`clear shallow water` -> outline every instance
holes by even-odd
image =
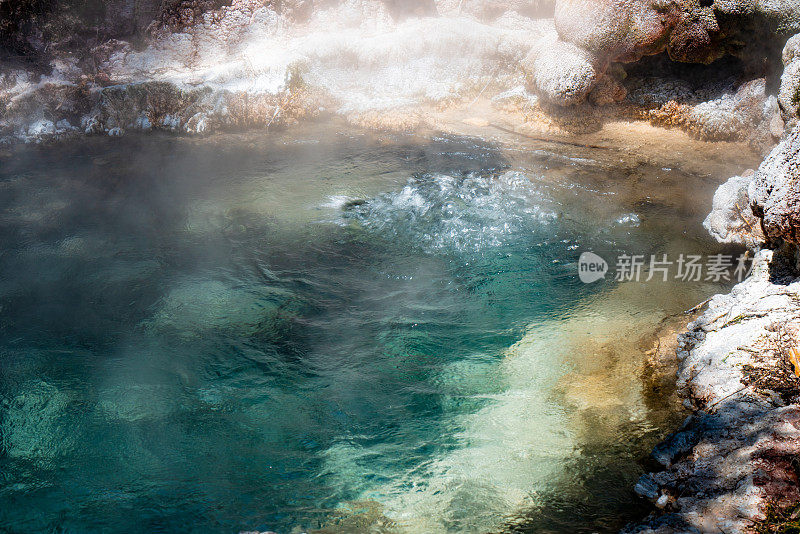
[[[322,529],[329,532],[609,531],[637,513],[630,489],[640,471],[639,462],[670,415],[641,395],[639,336],[666,314],[688,308],[718,288],[710,285],[579,283],[575,263],[581,251],[590,249],[610,258],[615,254],[711,250],[699,226],[699,209],[708,204],[715,181],[648,166],[625,164],[545,151],[509,152],[469,139],[380,138],[321,130],[286,137],[222,136],[200,141],[156,137],[90,140],[59,148],[28,148],[2,158],[0,184],[0,527],[9,531],[142,532]],[[651,199],[630,188],[631,174],[645,190],[692,186],[697,198]]]

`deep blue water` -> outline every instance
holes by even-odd
[[[558,324],[615,284],[584,285],[577,281],[574,262],[583,249],[610,255],[625,250],[660,251],[675,234],[691,247],[707,247],[697,225],[682,227],[691,216],[672,206],[624,203],[579,181],[541,179],[555,168],[581,176],[611,172],[596,163],[548,155],[517,162],[487,143],[449,137],[425,142],[410,138],[377,139],[361,134],[311,132],[305,137],[225,137],[196,141],[156,136],[118,140],[91,139],[68,146],[22,148],[0,161],[0,532],[228,532],[327,528],[331,531],[424,531],[397,517],[398,509],[455,533],[503,527],[508,488],[527,485],[489,467],[492,453],[504,458],[504,441],[492,442],[482,429],[484,422],[495,424],[512,388],[502,361],[532,326],[553,334],[553,355],[558,351]],[[636,462],[661,429],[645,417],[626,426],[600,457],[569,431],[531,454],[531,487],[541,490],[529,523],[565,532],[611,530],[632,514],[630,486],[641,469]],[[553,375],[522,377],[541,412],[543,440],[572,414],[549,389],[570,367],[552,358]],[[589,481],[560,491],[562,466]],[[486,460],[455,475],[461,458]],[[608,493],[587,505],[592,483]]]

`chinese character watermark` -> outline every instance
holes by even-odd
[[[748,253],[737,255],[715,254],[704,257],[700,255],[682,254],[670,259],[667,254],[645,256],[624,254],[617,257],[614,266],[614,280],[622,282],[657,281],[666,282],[672,280],[691,282],[707,282],[718,283],[735,281],[740,282],[749,275],[753,265],[752,259]],[[584,283],[591,283],[605,278],[610,265],[600,256],[592,252],[583,252],[578,261],[579,278]]]

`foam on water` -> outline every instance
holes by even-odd
[[[603,424],[611,434],[626,425],[649,428],[648,413],[640,387],[626,378],[639,373],[637,335],[654,325],[685,294],[690,300],[692,288],[629,285],[593,296],[565,316],[547,317],[527,327],[522,339],[499,355],[469,354],[442,368],[435,381],[445,397],[445,425],[456,443],[413,461],[404,471],[392,465],[376,472],[374,458],[400,454],[384,444],[374,447],[341,440],[325,452],[326,471],[342,485],[355,484],[359,490],[357,502],[373,502],[398,532],[496,532],[519,520],[521,511],[544,506],[561,485],[569,485],[573,474],[569,470],[581,457],[583,448],[595,438],[585,429],[584,414],[601,412]],[[581,250],[562,235],[586,235],[589,228],[608,241],[641,225],[638,214],[595,206],[595,211],[585,212],[576,205],[564,204],[572,185],[554,188],[528,172],[508,171],[499,173],[427,174],[415,176],[401,189],[344,207],[344,217],[376,237],[426,254],[445,255],[480,272],[483,268],[498,269],[494,259],[512,249],[516,255],[530,246]],[[528,276],[547,276],[527,259]],[[618,336],[629,336],[630,344],[622,343]],[[575,263],[563,266],[572,273]],[[486,292],[499,291],[499,283]]]
[[[320,204],[320,208],[329,208],[335,210],[340,210],[347,204],[355,199],[346,195],[331,195],[326,202]]]
[[[359,500],[376,502],[399,532],[486,532],[500,529],[516,512],[540,504],[540,496],[552,490],[562,478],[568,461],[578,455],[579,448],[566,407],[553,396],[554,389],[569,371],[570,356],[565,351],[575,333],[547,321],[528,328],[524,338],[500,355],[464,354],[460,360],[444,367],[435,380],[448,399],[445,418],[456,444],[442,452],[422,458],[403,471],[392,465],[384,471],[372,471],[370,459],[394,454],[383,444],[373,448],[341,441],[326,451],[326,471],[346,485],[356,481],[361,488]],[[456,261],[486,266],[486,259],[531,242],[556,242],[563,229],[559,215],[563,209],[543,184],[525,172],[509,171],[497,174],[421,175],[412,178],[404,188],[348,207],[343,215],[376,237],[429,254],[451,255]],[[613,219],[594,223],[613,225]],[[479,407],[474,410],[463,408],[472,405]]]
[[[498,175],[421,175],[414,178],[400,191],[381,195],[368,202],[356,205],[346,213],[346,217],[356,220],[367,229],[381,233],[385,237],[400,240],[428,252],[475,252],[511,244],[527,229],[537,229],[557,219],[556,204],[543,195],[542,187],[537,188],[528,176],[519,172],[505,172]]]

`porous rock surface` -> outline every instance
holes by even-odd
[[[800,242],[800,127],[798,127],[769,154],[756,173],[748,191],[753,213],[762,219],[762,228],[767,238],[796,244]]]
[[[574,44],[560,40],[554,32],[543,37],[536,42],[531,52],[525,61],[526,65],[531,73],[537,89],[542,94],[550,101],[563,105],[571,105],[583,102],[589,93],[595,86],[598,80],[598,72],[593,62],[594,60],[590,53]]]
[[[734,176],[718,188],[713,198],[711,211],[702,224],[716,240],[722,243],[742,244],[752,248],[761,244],[764,240],[759,221],[752,212],[748,192],[748,188],[752,180],[754,172],[750,170],[741,176]]]
[[[758,43],[755,56],[763,56],[763,43],[772,41],[775,34],[789,36],[800,31],[800,3],[765,0],[557,0],[555,8],[555,26],[559,41],[571,43],[580,50],[560,47],[561,55],[551,57],[550,73],[543,84],[533,68],[531,82],[543,97],[557,103],[573,105],[576,99],[559,100],[565,91],[561,88],[571,82],[574,86],[568,94],[589,94],[598,77],[572,77],[570,71],[579,63],[585,71],[590,64],[602,74],[611,62],[633,62],[645,56],[666,51],[674,61],[709,64],[728,53],[747,54],[748,44]],[[551,82],[560,75],[562,79],[560,83]],[[561,89],[553,92],[552,87]]]
[[[688,325],[688,331],[678,337],[678,387],[685,406],[694,412],[680,428],[655,448],[652,455],[663,469],[642,476],[634,490],[660,509],[643,522],[625,527],[625,533],[750,533],[765,520],[768,509],[789,509],[800,501],[800,376],[800,252],[800,127],[795,127],[768,156],[756,172],[750,171],[726,181],[716,192],[711,212],[703,224],[720,242],[745,244],[756,253],[750,275],[728,294],[712,297],[704,314]],[[787,67],[797,62],[798,38],[791,39],[784,50],[783,59]]]
[[[759,61],[781,55],[774,45],[799,28],[796,3],[746,0],[668,0],[281,0],[171,0],[163,1],[37,0],[51,8],[29,20],[5,16],[0,2],[0,28],[7,29],[0,46],[26,55],[36,64],[0,63],[0,143],[39,140],[82,132],[91,134],[159,129],[195,134],[230,128],[274,127],[325,114],[339,114],[356,123],[374,124],[373,115],[405,115],[405,119],[389,123],[417,124],[421,105],[446,105],[481,95],[488,97],[528,84],[538,95],[536,109],[568,132],[601,128],[603,118],[625,118],[637,113],[657,124],[680,127],[705,140],[743,140],[765,153],[796,119],[800,68],[795,38],[784,49],[785,70],[779,95]],[[668,76],[658,69],[645,79],[629,76],[620,64],[663,52],[675,60],[704,62],[731,53],[757,64],[746,73],[715,65],[718,79],[692,87],[691,75]],[[92,17],[72,17],[70,5],[101,6]],[[595,112],[593,107],[621,105]]]
[[[782,75],[778,101],[784,120],[789,128],[796,126],[798,122],[800,107],[800,34],[797,34],[788,41],[783,51],[782,58],[784,66],[784,71]]]

